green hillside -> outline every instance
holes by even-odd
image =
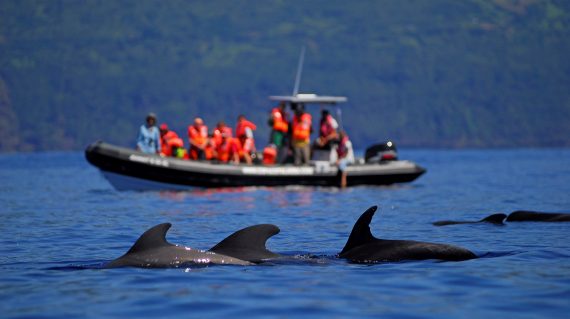
[[[303,92],[348,96],[343,122],[358,147],[390,137],[401,146],[454,147],[570,146],[570,0],[465,0],[335,1],[142,1],[49,1],[3,0],[0,4],[0,151],[78,150],[97,139],[131,147],[147,112],[156,111],[160,122],[167,122],[182,135],[193,117],[200,115],[211,126],[220,119],[233,124],[238,114],[243,113],[259,124],[258,146],[262,146],[267,138],[266,117],[272,105],[266,96],[292,93],[298,56],[302,45],[307,47],[304,72],[301,87]]]

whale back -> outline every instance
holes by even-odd
[[[476,223],[478,222],[466,221],[457,221],[446,220],[442,221],[439,221],[431,223],[435,226],[444,226],[462,224],[471,224]]]
[[[271,224],[260,224],[245,228],[234,233],[223,240],[213,247],[209,251],[251,262],[258,263],[266,259],[279,257],[279,255],[269,251],[266,247],[266,243],[269,238],[279,233],[280,229],[276,226]]]
[[[512,222],[528,221],[543,222],[561,222],[570,221],[570,214],[564,213],[549,213],[530,211],[514,211],[507,217],[507,221]]]
[[[372,206],[363,213],[354,225],[350,235],[344,247],[340,253],[341,256],[348,251],[354,248],[373,241],[377,240],[372,234],[369,226],[374,215],[377,209],[377,206]]]
[[[485,222],[495,224],[503,224],[503,222],[507,217],[507,215],[502,213],[497,213],[499,214],[493,214],[479,221],[481,222]]]

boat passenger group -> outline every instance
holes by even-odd
[[[185,148],[183,139],[164,123],[157,127],[157,117],[153,112],[146,116],[146,124],[141,126],[137,140],[137,150],[147,153],[155,153],[160,155],[192,160],[209,160],[224,163],[237,164],[241,163],[252,164],[257,157],[253,132],[258,128],[242,114],[238,118],[234,136],[231,128],[222,121],[218,122],[215,128],[209,132],[207,127],[201,118],[196,117],[187,130],[189,149]],[[281,103],[271,110],[268,122],[271,128],[271,132],[269,145],[264,148],[261,163],[266,165],[283,164],[291,162],[297,165],[309,164],[312,154],[313,160],[319,153],[324,155],[326,160],[337,163],[342,171],[349,164],[354,163],[354,157],[352,145],[345,131],[339,129],[338,123],[327,110],[322,110],[322,115],[319,126],[319,136],[311,145],[310,136],[313,130],[311,113],[305,112],[304,104],[291,104],[295,115],[289,121],[285,103]]]

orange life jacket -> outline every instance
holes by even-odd
[[[214,158],[214,145],[211,144],[213,143],[208,143],[204,149],[204,157],[208,160],[210,160]]]
[[[174,146],[175,147],[183,147],[183,141],[182,141],[176,133],[176,132],[169,130],[168,132],[161,136],[161,152],[166,156],[171,156],[173,155],[172,151]],[[182,143],[181,145],[178,144]]]
[[[194,125],[190,125],[189,127],[188,125],[188,136],[190,141],[194,141],[197,144],[201,144],[205,143],[208,137],[208,130],[206,125],[202,125],[198,128],[197,129]]]
[[[239,121],[236,127],[236,137],[240,138],[245,137],[246,133],[246,128],[250,128],[252,131],[256,130],[256,125],[253,123],[247,120],[244,120],[240,122]]]
[[[312,120],[312,116],[308,113],[304,113],[299,117],[295,116],[293,120],[293,140],[304,141],[309,141],[310,139]]]
[[[172,148],[182,148],[184,147],[184,143],[182,139],[177,136],[178,137],[169,140],[168,142]]]
[[[222,129],[216,128],[213,133],[213,141],[217,148],[217,146],[222,144],[222,135],[225,134],[227,138],[231,138],[232,136],[232,130],[230,127],[226,126],[225,125]]]
[[[218,160],[222,162],[228,162],[231,156],[236,152],[238,152],[238,148],[236,144],[236,142],[234,138],[226,138],[225,142],[220,143],[216,148],[218,156]]]
[[[277,155],[277,151],[276,147],[268,146],[264,148],[263,153],[263,164],[267,165],[271,165],[275,164],[276,159]]]
[[[256,125],[248,120],[243,120],[240,122],[238,122],[236,129],[236,136],[239,140],[238,143],[240,147],[239,148],[240,157],[244,157],[244,153],[246,152],[250,153],[255,151],[255,142],[253,137],[248,137],[246,133],[246,129],[248,128],[252,130],[256,130]]]
[[[282,132],[287,133],[288,129],[288,125],[287,120],[284,113],[278,108],[274,108],[271,112],[271,116],[273,121],[273,127],[272,125],[273,130]]]

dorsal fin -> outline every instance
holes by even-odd
[[[372,206],[364,212],[356,222],[348,239],[348,240],[340,254],[342,254],[347,251],[353,248],[361,245],[367,243],[376,239],[371,233],[369,226],[371,222],[375,212],[377,210],[377,206]]]
[[[268,250],[265,245],[267,240],[271,237],[279,233],[280,229],[276,226],[271,224],[259,224],[242,229],[229,236],[210,249],[210,251],[243,260],[253,262],[260,262],[264,259],[279,257],[279,255]]]
[[[503,224],[503,222],[507,217],[507,215],[502,213],[497,213],[499,214],[493,214],[479,221],[482,222],[486,222],[496,224]]]
[[[127,254],[140,252],[146,250],[167,246],[173,246],[166,241],[166,232],[170,229],[171,225],[170,223],[164,223],[155,226],[149,229],[143,233],[130,249]]]

